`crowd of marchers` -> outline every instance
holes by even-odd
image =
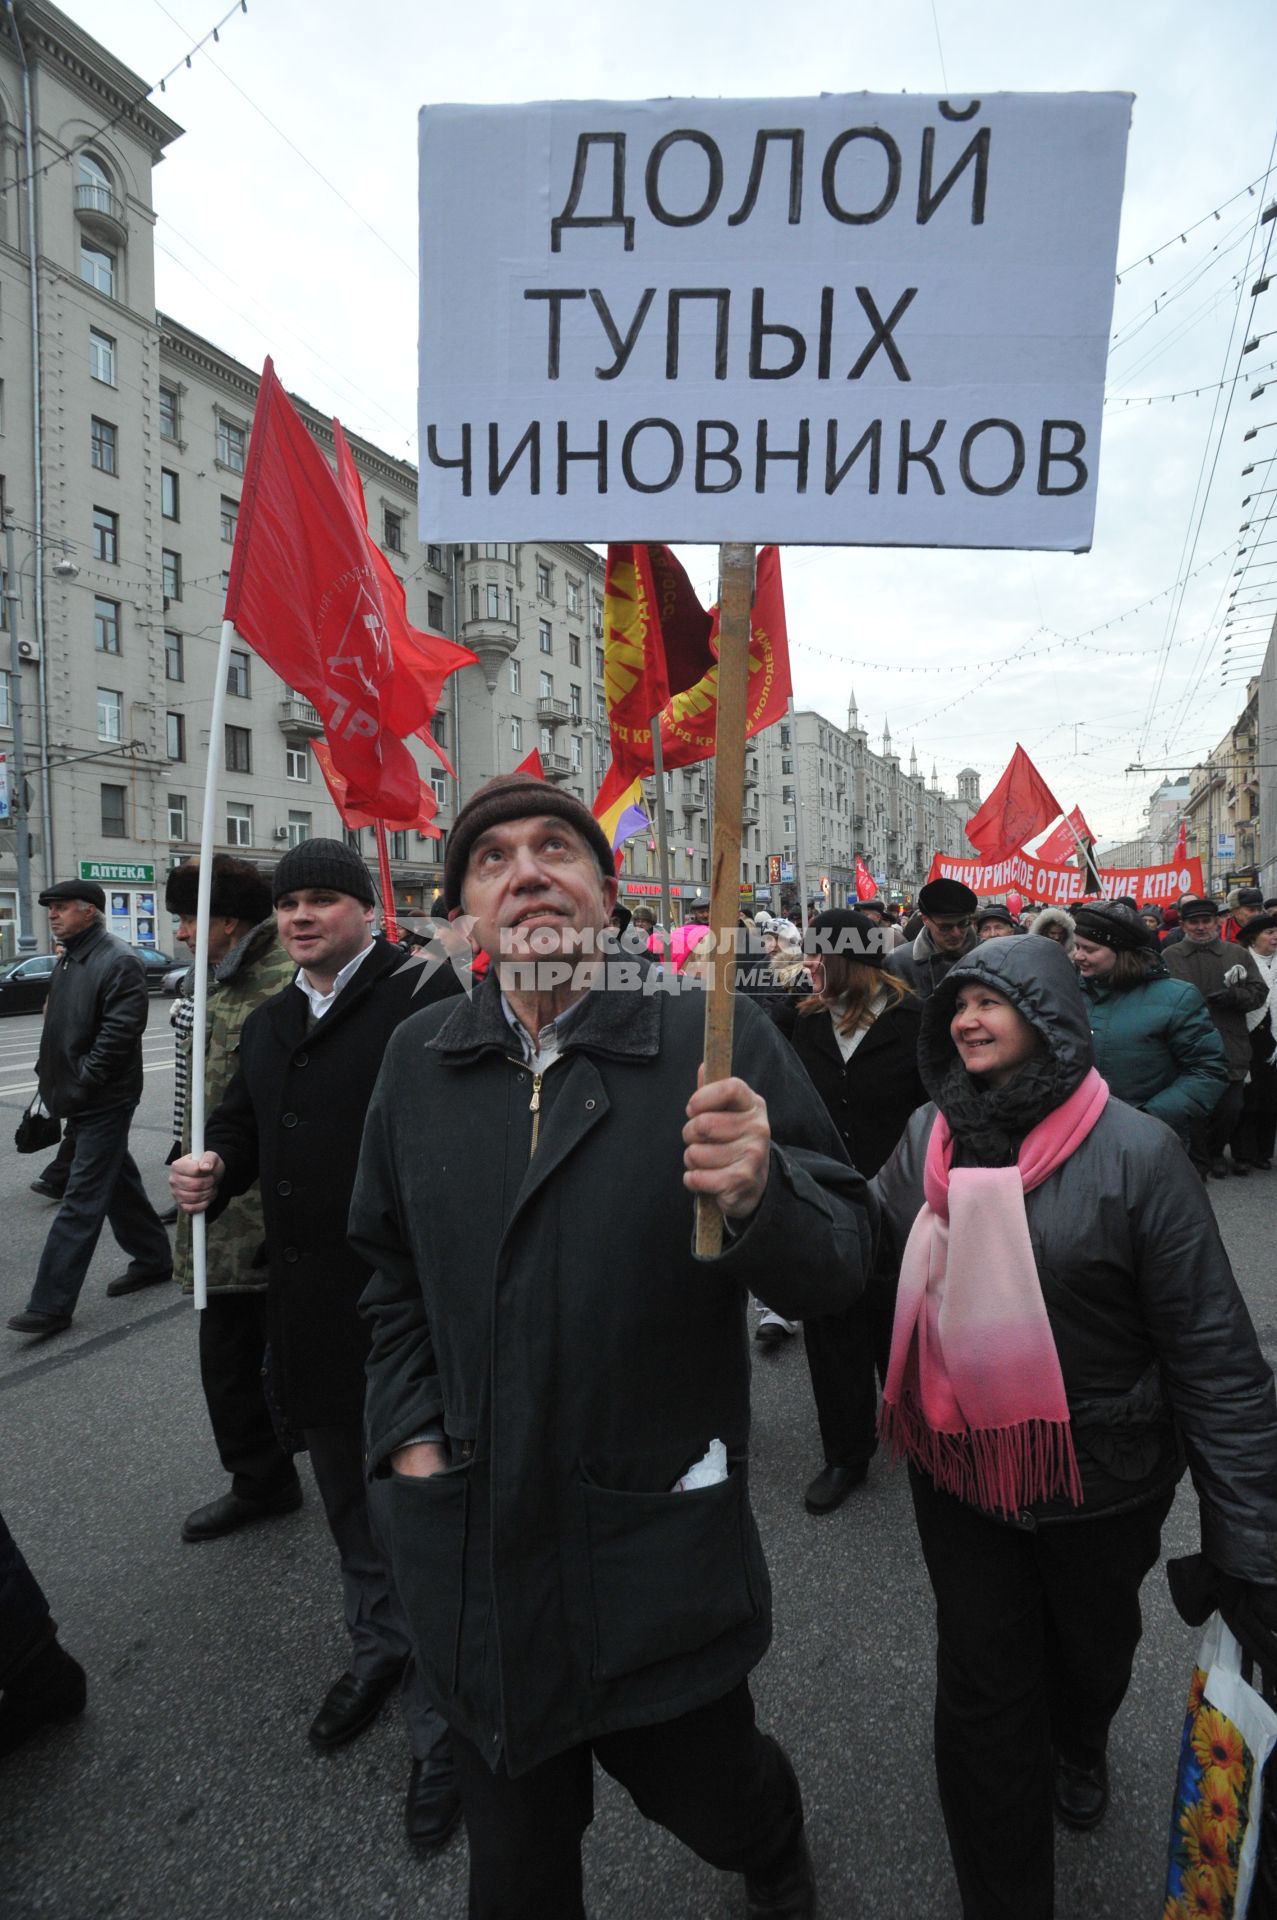
[[[1051,1920],[1055,1823],[1095,1829],[1110,1804],[1106,1748],[1140,1642],[1140,1585],[1160,1559],[1162,1527],[1186,1469],[1200,1507],[1200,1553],[1174,1570],[1174,1593],[1195,1620],[1217,1605],[1261,1663],[1277,1672],[1277,1398],[1211,1210],[1209,1177],[1271,1171],[1277,1112],[1277,903],[1244,889],[1226,904],[1187,896],[1165,914],[1121,899],[1021,915],[946,878],[927,884],[910,924],[878,900],[793,921],[743,916],[735,958],[717,959],[708,928],[665,929],[618,905],[612,850],[596,820],[571,794],[519,774],[489,781],[457,815],[435,937],[419,951],[378,934],[369,871],[344,843],[307,841],[266,877],[232,856],[214,857],[204,926],[196,862],[169,877],[167,907],[208,950],[208,1022],[200,1064],[189,997],[175,1003],[174,1244],[128,1152],[148,1003],[139,960],[106,932],[99,888],[68,880],[42,894],[59,947],[39,1049],[39,1095],[68,1135],[37,1189],[62,1195],[18,1334],[43,1340],[68,1331],[104,1223],[130,1260],[108,1294],[193,1279],[192,1220],[203,1215],[208,1295],[198,1323],[200,1376],[226,1488],[181,1524],[194,1549],[297,1510],[306,1452],[336,1553],[349,1655],[308,1730],[322,1753],[354,1740],[398,1691],[410,1751],[406,1837],[427,1852],[465,1822],[472,1920],[584,1920],[581,1838],[592,1817],[595,1762],[704,1860],[741,1878],[749,1920],[802,1920],[817,1909],[800,1782],[779,1738],[757,1726],[749,1678],[771,1640],[770,1578],[749,1495],[749,1356],[804,1343],[821,1450],[805,1507],[828,1517],[863,1483],[879,1445],[903,1459],[936,1616],[935,1774],[964,1920]],[[58,1637],[43,1590],[0,1520],[0,1757],[85,1710],[86,1677]],[[730,1077],[702,1085],[703,976],[728,965],[738,992]],[[600,1253],[599,1208],[625,1180],[626,1247]],[[199,1063],[209,1106],[202,1151],[191,1151],[190,1085]],[[722,1213],[720,1251],[695,1253],[696,1206]]]

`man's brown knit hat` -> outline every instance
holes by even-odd
[[[449,837],[445,864],[444,897],[449,911],[461,907],[461,892],[471,848],[477,837],[496,825],[523,818],[548,815],[558,816],[576,829],[594,854],[604,879],[615,879],[614,854],[602,826],[581,800],[559,788],[532,775],[516,773],[494,777],[477,790],[459,812]]]

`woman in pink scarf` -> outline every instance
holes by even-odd
[[[885,1257],[901,1262],[882,1438],[908,1461],[917,1525],[937,1608],[936,1768],[965,1920],[1052,1920],[1054,1816],[1079,1829],[1097,1826],[1108,1806],[1107,1733],[1129,1682],[1140,1631],[1139,1585],[1159,1556],[1161,1529],[1187,1456],[1200,1504],[1204,1562],[1277,1626],[1277,1399],[1206,1199],[1176,1136],[1160,1122],[1116,1100],[1094,1069],[1089,1024],[1074,970],[1060,945],[1034,936],[985,943],[954,966],[924,1008],[918,1063],[933,1105],[918,1111],[878,1179]]]

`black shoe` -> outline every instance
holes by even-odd
[[[1109,1805],[1109,1780],[1106,1760],[1102,1760],[1094,1767],[1077,1766],[1057,1754],[1055,1763],[1054,1786],[1055,1813],[1064,1824],[1081,1831],[1093,1829],[1103,1818]]]
[[[461,1817],[461,1802],[456,1784],[450,1747],[446,1738],[427,1760],[413,1760],[405,1805],[405,1828],[408,1840],[418,1850],[427,1851],[441,1845],[453,1832]]]
[[[1272,1169],[1274,1164],[1272,1158],[1268,1157],[1262,1157],[1255,1160],[1253,1164],[1256,1170],[1267,1171]]]
[[[800,1830],[797,1841],[791,1846],[776,1867],[766,1874],[745,1875],[748,1920],[812,1920],[816,1913],[816,1886],[804,1831]]]
[[[173,1277],[172,1268],[158,1272],[136,1272],[132,1269],[114,1279],[107,1284],[105,1291],[108,1297],[115,1298],[130,1294],[152,1286],[170,1283]]]
[[[388,1696],[399,1684],[400,1670],[396,1669],[371,1681],[360,1681],[347,1671],[331,1687],[309,1730],[311,1744],[322,1751],[330,1751],[357,1737],[374,1720]]]
[[[867,1461],[850,1465],[826,1464],[807,1487],[804,1498],[807,1510],[814,1515],[823,1515],[834,1512],[850,1493],[866,1479],[868,1468]]]
[[[59,1202],[65,1197],[65,1188],[50,1183],[42,1177],[30,1183],[30,1190],[35,1193]]]
[[[178,1209],[176,1204],[158,1215],[160,1224],[167,1227],[175,1225],[178,1219]]]
[[[0,1704],[0,1756],[11,1753],[43,1726],[70,1720],[83,1712],[86,1702],[86,1676],[80,1664],[60,1646],[51,1621],[35,1652],[24,1659],[17,1672],[8,1674]]]
[[[1213,1177],[1222,1180],[1228,1178],[1228,1168],[1227,1163],[1223,1156],[1217,1156],[1210,1162],[1210,1171]]]
[[[7,1322],[8,1328],[25,1334],[49,1337],[69,1329],[72,1323],[71,1315],[43,1312],[29,1308],[10,1317]]]
[[[755,1343],[766,1352],[774,1352],[793,1338],[792,1332],[777,1322],[760,1322],[754,1334]]]
[[[190,1513],[182,1524],[182,1539],[188,1542],[202,1542],[220,1537],[265,1519],[297,1511],[303,1504],[302,1488],[298,1483],[263,1502],[249,1500],[230,1492]]]

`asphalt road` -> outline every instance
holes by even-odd
[[[359,1742],[327,1759],[308,1749],[306,1725],[345,1660],[335,1562],[308,1471],[302,1512],[207,1546],[184,1546],[178,1532],[184,1512],[223,1490],[197,1378],[192,1311],[161,1289],[110,1302],[103,1285],[123,1264],[105,1233],[71,1332],[42,1347],[0,1330],[0,1507],[50,1596],[65,1641],[89,1670],[90,1706],[82,1722],[49,1733],[0,1766],[0,1913],[4,1920],[274,1920],[360,1920],[416,1914],[463,1920],[466,1840],[423,1862],[408,1852],[399,1829],[408,1755],[393,1707]],[[876,1464],[867,1486],[830,1519],[809,1519],[800,1492],[819,1462],[805,1366],[796,1345],[755,1367],[755,1502],[776,1585],[776,1642],[755,1678],[761,1720],[787,1744],[802,1779],[825,1919],[955,1920],[958,1912],[930,1766],[933,1619],[902,1472]],[[1160,1574],[1145,1585],[1146,1636],[1112,1746],[1114,1807],[1094,1836],[1060,1835],[1057,1872],[1060,1920],[1153,1920],[1160,1913],[1166,1825],[1194,1634],[1173,1616]],[[592,1920],[726,1920],[744,1910],[740,1882],[706,1867],[641,1819],[610,1782],[599,1780],[596,1820],[587,1841],[587,1897]],[[30,1090],[38,1019],[0,1020],[0,1321],[24,1304],[52,1207],[27,1189],[42,1160],[19,1158],[9,1142]],[[1277,1173],[1211,1187],[1213,1201],[1267,1353],[1277,1352]],[[133,1130],[133,1148],[155,1199],[162,1201],[173,1083],[167,1002],[154,1001],[146,1043],[146,1090]],[[1196,1544],[1192,1500],[1182,1492],[1165,1536],[1168,1554]],[[625,1192],[617,1192],[616,1229],[624,1232]]]

